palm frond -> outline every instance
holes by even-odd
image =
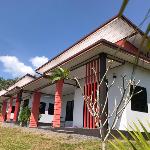
[[[129,1],[130,0],[124,0],[121,7],[119,12],[118,17],[121,17],[122,16],[125,9]]]
[[[132,131],[131,132],[128,128],[127,130],[128,134],[133,138],[133,140],[129,140],[124,134],[119,131],[118,132],[121,137],[125,142],[121,142],[121,140],[117,139],[114,135],[113,138],[114,136],[114,141],[109,141],[109,142],[115,149],[120,150],[127,150],[130,148],[125,145],[127,144],[134,150],[150,150],[150,145],[148,141],[146,140],[150,140],[150,134],[146,128],[140,120],[138,120],[140,126],[137,126],[138,125],[134,122],[133,121],[133,126],[129,125],[129,126]],[[143,129],[144,133],[144,134],[140,132],[140,127]],[[150,126],[150,123],[147,124]],[[144,135],[145,133],[146,137]],[[137,145],[139,146],[134,146]]]
[[[53,70],[51,75],[50,78],[49,78],[52,83],[53,83],[59,80],[64,79],[68,79],[69,77],[70,71],[68,69],[64,69],[60,67],[57,68]]]

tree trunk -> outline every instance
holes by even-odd
[[[106,143],[102,141],[101,144],[101,148],[102,150],[106,150]]]

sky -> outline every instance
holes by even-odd
[[[28,73],[34,74],[35,69],[67,48],[77,41],[85,35],[93,30],[117,14],[119,10],[123,0],[0,0],[0,76],[7,79],[10,78],[14,78],[22,76]],[[137,25],[139,25],[150,7],[150,0],[130,0],[124,14],[128,18]],[[150,16],[143,25],[141,30],[145,30],[147,25],[150,21]]]

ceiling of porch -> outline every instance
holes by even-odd
[[[25,86],[23,88],[24,94],[25,92],[28,93],[33,93],[34,91],[38,91],[44,94],[51,95],[55,95],[55,84],[50,84],[50,80],[46,78],[42,77],[41,77]],[[65,80],[64,82],[63,89],[63,95],[65,95],[69,94],[74,93],[74,89],[76,88],[76,82],[74,81],[69,80]]]

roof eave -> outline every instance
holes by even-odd
[[[134,56],[135,58],[136,54],[131,53],[127,51],[126,50],[126,49],[119,46],[104,39],[102,39],[98,41],[88,47],[84,49],[78,53],[74,55],[68,59],[64,61],[59,64],[58,64],[50,69],[49,69],[43,73],[46,74],[55,68],[59,66],[60,66],[68,61],[73,58],[81,54],[82,53],[83,53],[89,49],[91,49],[91,48],[96,46],[102,44],[106,46],[110,47],[114,49],[118,49],[120,51],[124,53],[127,53]],[[146,59],[142,57],[139,58],[142,59],[143,59],[149,63],[150,63],[150,59]]]

